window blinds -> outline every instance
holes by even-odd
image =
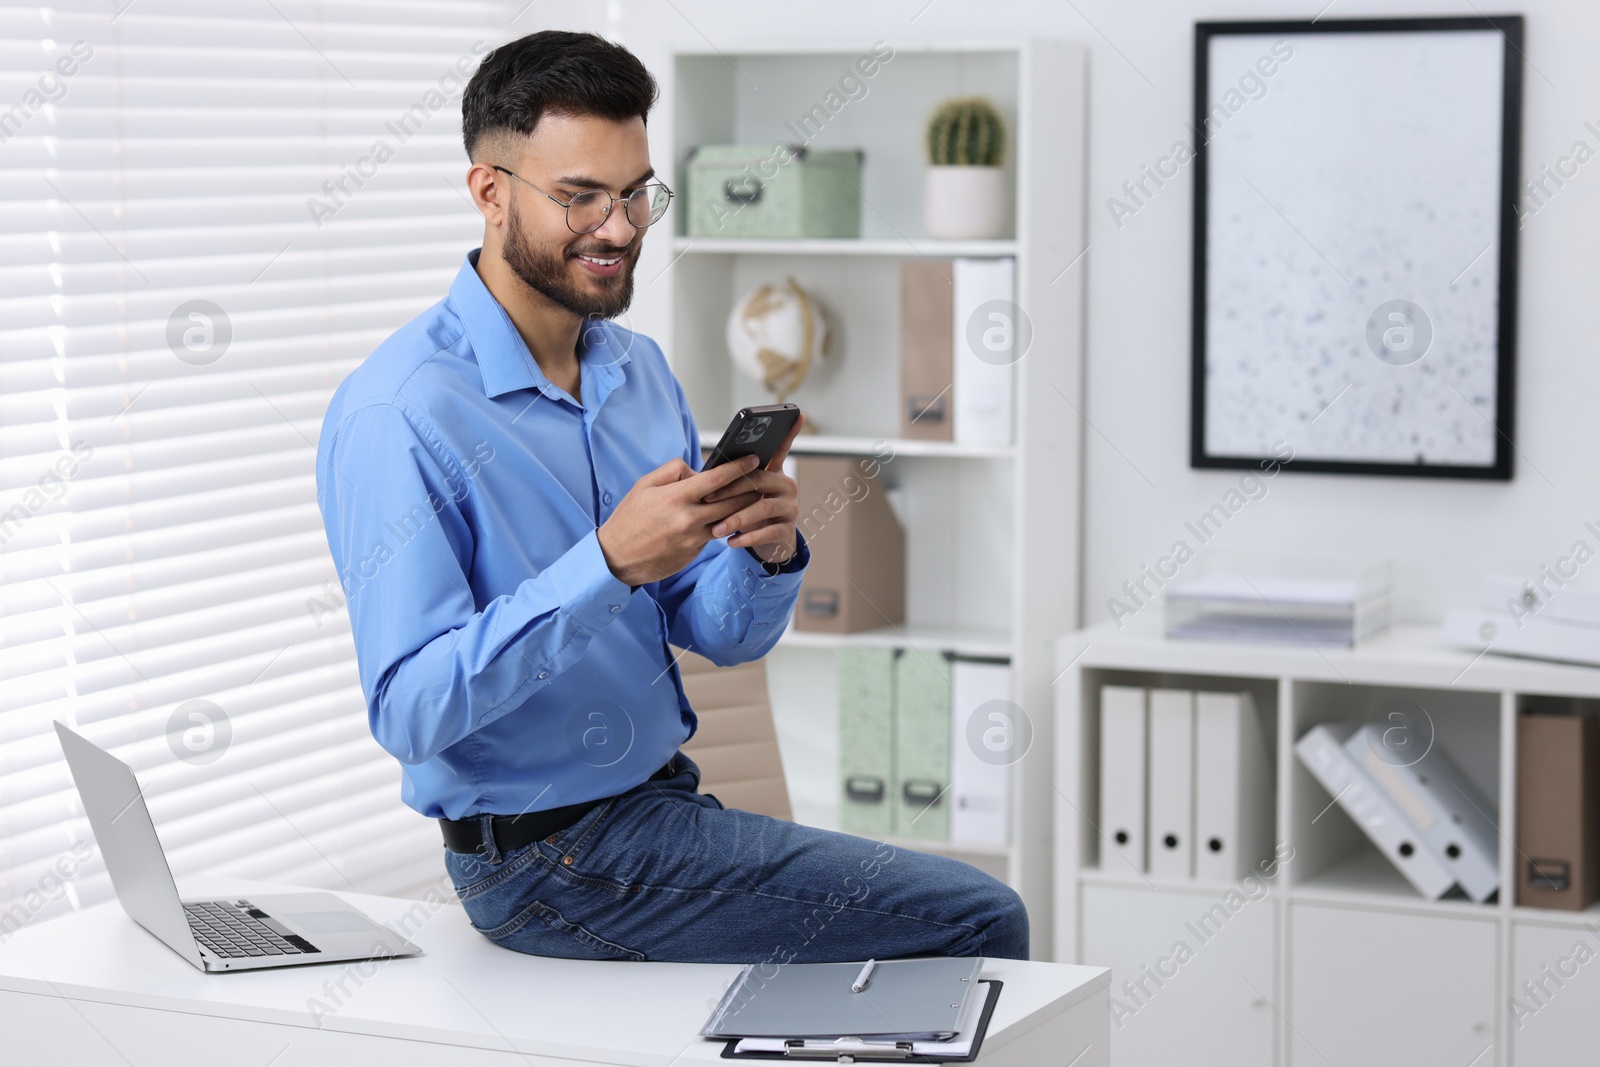
[[[51,725],[58,718],[134,766],[176,874],[213,873],[396,894],[415,893],[443,877],[437,828],[400,803],[398,766],[369,736],[345,611],[314,498],[314,446],[332,389],[389,333],[442,296],[483,224],[462,188],[459,95],[481,55],[512,34],[500,3],[373,0],[87,0],[0,8],[0,939],[32,919],[110,898],[111,890]]]

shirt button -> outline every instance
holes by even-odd
[[[609,506],[613,500],[612,494],[608,493],[603,494],[602,499],[603,504]]]
[[[549,678],[549,671],[540,671],[536,676],[538,680],[543,680]]]
[[[622,606],[617,604],[613,604],[609,606],[609,611],[613,614],[619,613],[622,609]]]

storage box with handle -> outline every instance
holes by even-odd
[[[811,549],[811,560],[802,579],[793,624],[797,631],[848,633],[898,626],[906,620],[906,534],[888,501],[880,465],[865,457],[802,455],[794,458],[799,512],[796,524]]]
[[[705,145],[691,150],[687,160],[688,232],[689,236],[763,238],[856,238],[860,232],[860,186],[863,155],[860,150],[815,150],[781,143],[773,145]]]

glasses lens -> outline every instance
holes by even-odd
[[[594,191],[586,191],[577,194],[572,198],[567,209],[568,224],[570,229],[580,234],[585,234],[593,231],[603,225],[610,209],[611,201],[609,195]]]
[[[634,191],[627,199],[627,217],[630,224],[637,228],[643,228],[659,220],[667,208],[670,199],[670,195],[665,184],[653,183]]]

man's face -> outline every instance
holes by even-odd
[[[621,314],[631,303],[635,268],[645,231],[631,226],[622,203],[615,203],[601,228],[579,236],[569,228],[563,208],[523,182],[497,172],[498,178],[507,183],[508,205],[502,255],[514,273],[527,285],[570,312],[581,317],[609,319]],[[509,141],[520,148],[513,159],[499,163],[563,203],[588,189],[619,198],[652,178],[644,120],[637,118],[619,122],[593,116],[569,116],[544,114],[530,137]]]

